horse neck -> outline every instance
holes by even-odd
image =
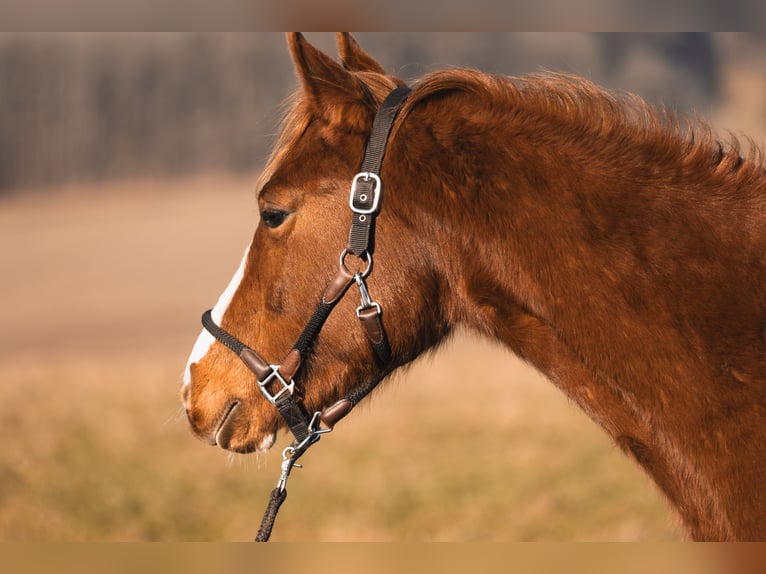
[[[641,142],[608,140],[578,143],[578,135],[559,122],[510,114],[504,120],[476,109],[432,112],[425,106],[407,133],[410,179],[423,184],[408,194],[420,207],[421,226],[434,234],[433,255],[451,288],[444,304],[457,321],[499,340],[548,376],[615,439],[616,443],[646,469],[679,512],[693,536],[702,540],[765,537],[766,497],[753,501],[751,493],[763,493],[765,431],[763,302],[752,290],[722,294],[720,285],[751,285],[736,266],[720,263],[729,256],[706,234],[713,204],[673,184],[673,165],[662,165],[650,147]],[[665,166],[668,178],[657,175]],[[762,262],[757,272],[766,277]],[[691,285],[696,297],[687,296]]]

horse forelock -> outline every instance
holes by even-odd
[[[311,122],[316,119],[320,119],[322,114],[326,115],[331,114],[342,119],[342,114],[332,114],[333,110],[338,113],[341,106],[360,105],[368,112],[370,118],[389,92],[401,83],[392,77],[373,72],[355,71],[349,72],[356,80],[361,92],[354,94],[338,86],[340,93],[345,91],[347,97],[337,99],[331,107],[317,111],[301,89],[294,91],[282,104],[283,112],[280,120],[277,140],[258,180],[257,186],[258,190],[270,179],[284,158],[304,134]]]

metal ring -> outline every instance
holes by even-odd
[[[373,262],[372,256],[366,249],[359,258],[367,261],[367,266],[365,270],[361,273],[361,278],[366,278],[370,273],[372,268]],[[344,269],[350,273],[344,262],[346,256],[350,253],[347,248],[342,251],[340,255],[339,262],[340,267]]]
[[[296,449],[293,446],[289,445],[289,446],[285,447],[282,452],[282,459],[284,460],[289,458],[294,454]]]

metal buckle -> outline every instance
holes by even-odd
[[[293,380],[288,383],[284,378],[279,371],[280,365],[270,365],[272,372],[262,381],[256,381],[259,387],[264,396],[268,399],[271,404],[276,405],[276,401],[287,392],[291,396],[294,392],[295,384]],[[283,387],[275,394],[273,395],[267,390],[266,386],[276,378]]]
[[[377,211],[380,198],[381,181],[378,175],[370,172],[360,172],[353,178],[351,188],[349,199],[349,208],[355,213],[362,215],[371,214]],[[364,208],[356,207],[354,200],[359,180],[363,180],[366,182],[373,180],[374,184],[371,192],[373,196],[371,208]],[[360,196],[360,201],[366,202],[368,199],[364,196]]]

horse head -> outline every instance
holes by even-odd
[[[314,48],[299,34],[289,34],[288,43],[301,85],[283,122],[281,135],[261,178],[257,201],[261,219],[237,272],[212,311],[212,320],[273,364],[283,360],[341,266],[351,274],[368,270],[373,263],[371,254],[342,256],[353,214],[349,208],[349,188],[359,168],[377,108],[388,93],[403,82],[389,75],[347,34],[338,34],[340,64]],[[414,216],[403,201],[413,183],[406,178],[407,162],[402,156],[397,123],[394,127],[381,171],[384,191],[374,234],[374,270],[365,285],[384,312],[383,318],[391,349],[390,359],[384,364],[375,357],[355,312],[360,300],[353,289],[346,291],[311,345],[310,353],[295,375],[298,396],[306,413],[318,412],[360,386],[373,384],[442,338],[447,329],[439,294],[444,288],[434,259],[424,250]],[[185,373],[182,395],[192,429],[202,440],[239,453],[269,449],[284,421],[259,389],[255,374],[207,331],[202,331],[194,347]]]

